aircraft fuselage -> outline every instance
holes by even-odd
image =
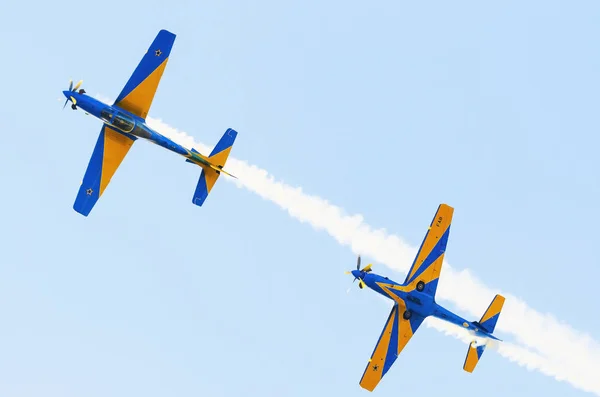
[[[127,111],[116,106],[108,105],[90,96],[76,92],[64,91],[64,95],[68,98],[73,97],[76,102],[76,107],[97,118],[118,132],[132,139],[143,138],[155,144],[185,157],[191,162],[196,164],[210,166],[210,164],[206,158],[199,153],[187,149],[157,132],[148,126],[143,119]]]
[[[406,302],[406,310],[410,312],[410,315],[419,315],[423,317],[432,316],[459,326],[468,331],[475,336],[482,338],[499,339],[484,330],[475,322],[470,322],[448,310],[435,302],[435,299],[430,295],[424,292],[419,291],[413,287],[409,287],[398,283],[388,278],[372,273],[355,270],[351,273],[356,277],[360,278],[368,287],[389,299],[399,302]]]

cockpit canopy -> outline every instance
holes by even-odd
[[[122,112],[116,111],[111,108],[106,108],[102,110],[100,115],[103,121],[110,125],[115,127],[120,130],[124,132],[130,132],[134,130],[135,124],[134,119],[130,116]]]

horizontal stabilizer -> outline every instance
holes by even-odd
[[[222,168],[225,164],[230,153],[232,147],[234,143],[237,136],[237,132],[229,127],[226,131],[213,150],[210,154],[209,157],[210,162]]]
[[[193,202],[195,205],[202,206],[218,177],[218,175],[214,170],[203,167],[194,195]]]
[[[473,324],[490,335],[492,339],[500,340],[491,335],[495,329],[499,316],[506,298],[500,295],[496,295],[481,318],[479,322],[473,322]],[[470,373],[474,370],[482,355],[485,349],[486,345],[477,345],[477,342],[472,342],[469,347],[463,368],[466,371]]]
[[[480,327],[489,333],[493,333],[505,300],[504,296],[496,295],[486,311],[483,315],[479,322]]]
[[[477,346],[475,342],[472,342],[469,347],[465,361],[463,367],[464,370],[470,373],[472,373],[480,359],[484,351],[486,346],[484,345]]]

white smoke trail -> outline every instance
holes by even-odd
[[[550,314],[542,314],[527,306],[525,302],[504,292],[506,302],[496,329],[502,332],[514,335],[516,342],[539,352],[535,353],[516,345],[505,342],[495,347],[500,355],[529,369],[535,369],[560,381],[565,381],[577,388],[600,396],[600,379],[597,375],[600,364],[600,344],[590,336],[558,321]],[[418,249],[410,246],[397,236],[388,234],[384,229],[374,229],[365,223],[361,215],[346,215],[342,209],[318,197],[303,193],[301,188],[295,188],[277,181],[267,171],[234,158],[229,158],[226,168],[239,178],[235,183],[278,205],[298,221],[308,223],[317,230],[324,230],[339,243],[350,248],[355,254],[362,253],[398,271],[406,273]],[[449,301],[478,320],[497,291],[488,288],[467,270],[457,271],[445,262],[437,294],[438,299]],[[148,125],[187,148],[194,147],[203,153],[209,153],[211,148],[197,142],[190,136],[156,119],[148,118]],[[426,322],[429,326],[468,341],[458,330],[432,318]]]
[[[541,314],[530,308],[522,300],[507,294],[502,294],[507,298],[497,329],[515,336],[518,342],[541,353],[537,354],[515,344],[505,342],[488,346],[502,356],[530,370],[536,370],[559,381],[565,381],[578,389],[600,395],[600,380],[595,374],[600,365],[600,345],[593,338],[557,321],[553,316]],[[365,254],[395,270],[406,273],[418,249],[410,246],[397,236],[390,235],[383,229],[374,229],[365,223],[361,215],[346,215],[342,209],[319,197],[305,194],[300,187],[295,188],[277,181],[267,171],[234,158],[229,158],[226,168],[240,179],[234,180],[238,187],[243,187],[276,204],[302,223],[308,223],[317,230],[324,230],[340,244],[350,247],[355,254]],[[456,271],[445,262],[436,298],[448,300],[477,318],[481,315],[497,291],[491,290],[470,274],[468,270]],[[148,117],[147,122],[155,130],[187,148],[195,148],[206,155],[211,149],[187,134],[168,125],[160,120]],[[473,339],[463,329],[434,318],[428,318],[424,324],[468,343]],[[106,103],[113,102],[98,94],[98,99]]]
[[[573,381],[563,374],[560,363],[556,363],[517,345],[506,342],[497,342],[494,341],[486,343],[486,351],[493,350],[497,351],[500,355],[517,364],[530,370],[537,370],[545,375],[553,377],[560,381],[566,381],[578,388],[598,394],[596,390],[590,389],[588,390],[580,386],[577,381]],[[433,317],[428,317],[425,321],[426,326],[437,330],[447,335],[452,336],[468,344],[474,339],[465,329]]]

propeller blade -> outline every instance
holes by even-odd
[[[83,82],[83,80],[80,80],[75,86],[72,90],[73,91],[77,91],[78,87],[79,88]]]
[[[345,271],[344,273],[348,275],[352,274],[351,273],[350,271]]]
[[[370,264],[368,265],[360,271],[365,272],[369,272],[373,269],[370,268],[372,268],[372,264]]]
[[[63,110],[65,108],[69,100],[67,99],[66,98],[64,105],[63,106]]]
[[[358,255],[357,264],[357,270],[359,270],[361,262],[361,257],[362,256]]]
[[[69,85],[69,91],[71,91],[73,86],[73,82],[74,81],[70,80]]]

